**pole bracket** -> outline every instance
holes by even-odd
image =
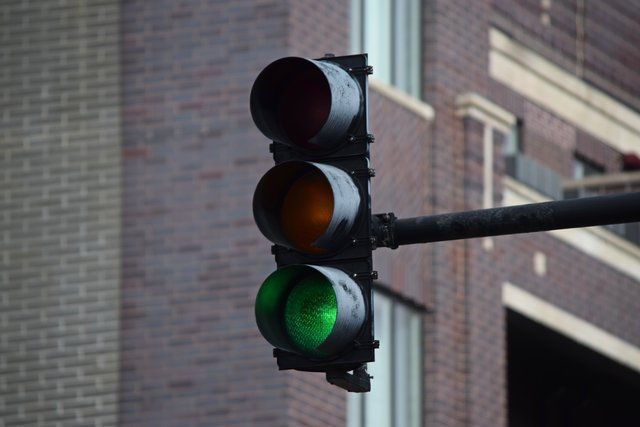
[[[349,135],[347,138],[348,142],[353,144],[365,142],[369,144],[371,144],[375,142],[375,136],[370,133],[366,133],[368,134],[356,135]]]
[[[357,75],[362,74],[369,75],[373,74],[373,68],[370,64],[365,66],[359,67],[349,67],[348,70],[351,74]]]
[[[368,178],[375,177],[375,169],[371,168],[365,168],[367,169],[362,169],[354,170],[350,171],[350,175],[356,177],[363,177]]]
[[[367,372],[366,365],[361,365],[361,366],[353,370],[353,374],[343,371],[330,371],[326,372],[326,380],[330,383],[350,392],[356,392],[361,393],[370,391],[371,387],[370,381],[372,377]]]
[[[376,214],[372,216],[373,233],[375,240],[375,247],[387,247],[393,249],[397,249],[399,245],[396,241],[395,234],[395,224],[397,219],[394,213],[390,212],[391,213]]]
[[[370,272],[366,272],[354,273],[352,276],[353,279],[362,280],[377,280],[378,278],[378,272],[376,271],[368,271]]]

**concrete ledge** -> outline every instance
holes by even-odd
[[[638,152],[640,145],[640,113],[619,102],[612,97],[592,86],[515,41],[493,27],[489,32],[490,43],[489,70],[491,77],[557,115],[573,125],[597,137],[621,152]]]
[[[459,117],[471,117],[476,119],[497,129],[506,134],[510,133],[517,120],[515,115],[487,99],[476,93],[470,92],[459,95],[456,100],[456,104],[457,108],[456,113]]]
[[[636,371],[640,372],[640,349],[633,345],[575,315],[564,310],[530,293],[511,283],[505,282],[502,288],[502,299],[505,306],[553,330],[558,332],[575,341],[605,356]]]
[[[413,97],[392,86],[375,79],[376,78],[369,78],[369,87],[378,93],[395,102],[404,108],[429,121],[433,120],[435,116],[435,112],[432,106]]]
[[[628,186],[629,188],[634,187],[634,188],[640,185],[640,172],[620,172],[622,173],[611,174],[607,174],[588,176],[578,180],[568,179],[563,181],[563,187],[572,189],[579,188],[586,188],[616,186],[624,187]]]

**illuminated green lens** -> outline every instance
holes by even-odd
[[[316,350],[327,338],[333,329],[337,316],[337,299],[330,283],[322,277],[316,276],[310,276],[301,281],[289,294],[285,307],[285,328],[292,343],[301,351],[309,355],[323,356],[323,352]]]

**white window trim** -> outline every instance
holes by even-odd
[[[502,289],[502,299],[505,306],[599,353],[640,373],[640,348],[623,340],[607,331],[556,306],[547,301],[524,290],[512,283],[504,282]]]
[[[557,115],[573,125],[597,137],[620,152],[637,152],[640,145],[640,113],[630,108],[549,61],[538,54],[522,45],[495,28],[490,28],[489,33],[490,46],[489,59],[489,71],[491,77]]]
[[[405,303],[396,296],[377,290],[374,297],[376,304],[376,316],[385,313],[386,317],[376,317],[376,331],[382,344],[377,352],[376,362],[369,365],[369,374],[373,374],[372,392],[367,394],[348,393],[348,401],[347,426],[354,427],[380,425],[386,426],[405,425],[409,422],[422,426],[423,410],[423,395],[424,391],[422,362],[424,357],[422,317],[419,309]],[[403,311],[406,316],[407,324],[402,328],[397,328]],[[411,346],[399,353],[397,350],[403,341]],[[418,405],[410,406],[406,404],[411,396],[418,400],[412,400]],[[400,377],[404,374],[411,374],[410,379]],[[399,366],[403,361],[409,364],[406,366]],[[407,353],[408,349],[416,351]],[[378,371],[375,366],[383,369]]]
[[[494,208],[493,175],[494,164],[493,151],[493,133],[494,129],[499,131],[506,135],[512,132],[517,123],[517,117],[513,114],[491,101],[476,93],[470,92],[459,95],[456,99],[456,115],[461,118],[470,117],[476,119],[484,124],[483,135],[483,209]],[[483,240],[483,247],[487,250],[492,250],[494,246],[494,241],[492,237],[485,237]]]
[[[409,95],[393,86],[372,77],[369,80],[369,87],[378,93],[400,105],[404,108],[419,116],[425,120],[430,121],[434,120],[435,116],[435,110],[431,105]]]

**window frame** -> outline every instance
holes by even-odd
[[[374,66],[374,76],[379,80],[395,87],[413,97],[422,100],[422,2],[418,0],[351,0],[351,52],[356,53],[367,52],[370,56],[370,64]],[[377,38],[375,45],[381,47],[382,54],[385,58],[376,64],[376,52],[369,47],[367,40],[373,37]],[[379,11],[383,9],[387,10],[387,14]],[[408,45],[407,49],[400,49],[404,45]],[[401,31],[408,27],[408,31]],[[373,26],[375,31],[368,27]],[[372,23],[368,21],[379,21]],[[368,37],[370,31],[372,35]]]
[[[347,405],[347,427],[390,426],[400,425],[412,427],[422,426],[424,407],[424,336],[424,308],[381,286],[375,286],[374,291],[375,308],[376,338],[381,340],[381,348],[376,352],[377,363],[386,360],[384,354],[388,355],[386,371],[383,375],[370,364],[369,374],[373,375],[372,392],[365,394],[349,393]],[[404,371],[410,379],[415,378],[416,382],[412,384],[404,378],[400,379],[398,375],[402,370],[398,361],[398,349],[401,344],[397,327],[402,311],[408,320],[406,324],[416,329],[407,332],[405,343],[412,344],[410,335],[414,334],[415,342],[414,347],[402,352],[414,366],[408,368]],[[402,420],[402,414],[408,414],[407,397],[414,394],[418,396],[417,403],[410,410],[410,414]],[[383,327],[389,331],[380,330],[380,311],[387,311],[388,320]],[[371,407],[378,408],[385,402],[389,402],[387,407],[375,414],[367,409]],[[403,384],[407,384],[405,391],[398,391]],[[388,387],[384,388],[385,384],[381,384],[382,379],[387,381]],[[374,421],[368,421],[368,416],[374,415]],[[417,375],[412,373],[416,366],[419,371]],[[370,402],[375,395],[375,403],[370,407]],[[383,421],[380,417],[387,417]]]

